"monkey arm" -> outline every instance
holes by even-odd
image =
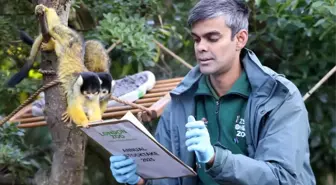
[[[97,100],[89,101],[86,106],[90,111],[88,111],[89,115],[88,113],[89,121],[92,122],[97,121],[101,121],[102,119],[102,115],[99,102],[99,99],[95,99]]]
[[[82,96],[78,96],[73,98],[68,98],[67,114],[72,120],[76,125],[81,125],[79,126],[87,127],[88,125],[88,120],[83,109],[84,97]]]

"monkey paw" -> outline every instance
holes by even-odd
[[[35,14],[38,15],[42,15],[45,11],[46,13],[47,7],[42,4],[40,4],[36,6],[35,9]]]
[[[87,124],[80,125],[84,128],[89,128],[89,125],[88,124]]]
[[[54,48],[54,44],[52,40],[48,40],[50,41],[47,43],[42,42],[40,48],[42,51],[52,51]]]
[[[88,126],[89,121],[88,120],[85,115],[84,117],[80,116],[76,115],[77,116],[73,116],[71,117],[73,122],[77,125],[80,126],[87,128]]]
[[[68,114],[69,113],[65,112],[62,114],[62,119],[61,119],[64,123],[68,123],[72,122],[72,120]]]
[[[99,117],[90,117],[89,120],[91,122],[97,122],[102,121],[102,120],[101,116],[97,116]]]

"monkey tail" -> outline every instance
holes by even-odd
[[[32,68],[33,62],[29,61],[24,64],[24,65],[20,70],[19,72],[15,74],[9,79],[7,83],[6,82],[7,87],[13,87],[19,83],[25,78],[27,77],[30,69]],[[20,29],[17,31],[19,31],[20,39],[25,43],[30,46],[32,46],[34,42],[34,39],[33,39],[24,31]]]
[[[24,32],[26,31],[20,30],[19,31],[20,39],[25,43],[30,46],[32,46],[34,42],[34,38],[33,40],[32,37],[29,36],[28,33]]]
[[[33,62],[32,60],[28,60],[20,70],[20,71],[15,74],[7,81],[6,86],[10,87],[14,87],[18,84],[25,78],[28,76],[29,71],[33,66]]]
[[[40,46],[43,40],[43,36],[40,34],[33,43],[30,53],[29,57],[24,65],[20,70],[20,71],[12,76],[6,84],[6,86],[11,87],[13,87],[19,83],[26,77],[28,76],[29,71],[33,66],[34,61],[37,54],[39,52]]]

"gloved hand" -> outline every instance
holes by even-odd
[[[202,163],[206,163],[210,161],[210,160],[214,155],[214,149],[212,145],[211,146],[210,137],[208,131],[203,121],[196,121],[194,117],[189,115],[188,119],[188,123],[185,125],[187,129],[186,135],[186,139],[187,139],[185,143],[187,147],[188,151],[195,151],[198,162]]]
[[[110,168],[114,177],[115,178],[117,182],[121,183],[136,184],[139,182],[140,178],[136,173],[136,165],[133,159],[127,157],[123,155],[119,156],[111,156],[110,159]]]

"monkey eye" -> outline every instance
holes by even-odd
[[[107,90],[103,90],[102,92],[103,94],[107,94]]]
[[[89,93],[87,91],[83,91],[83,94],[86,95]]]

